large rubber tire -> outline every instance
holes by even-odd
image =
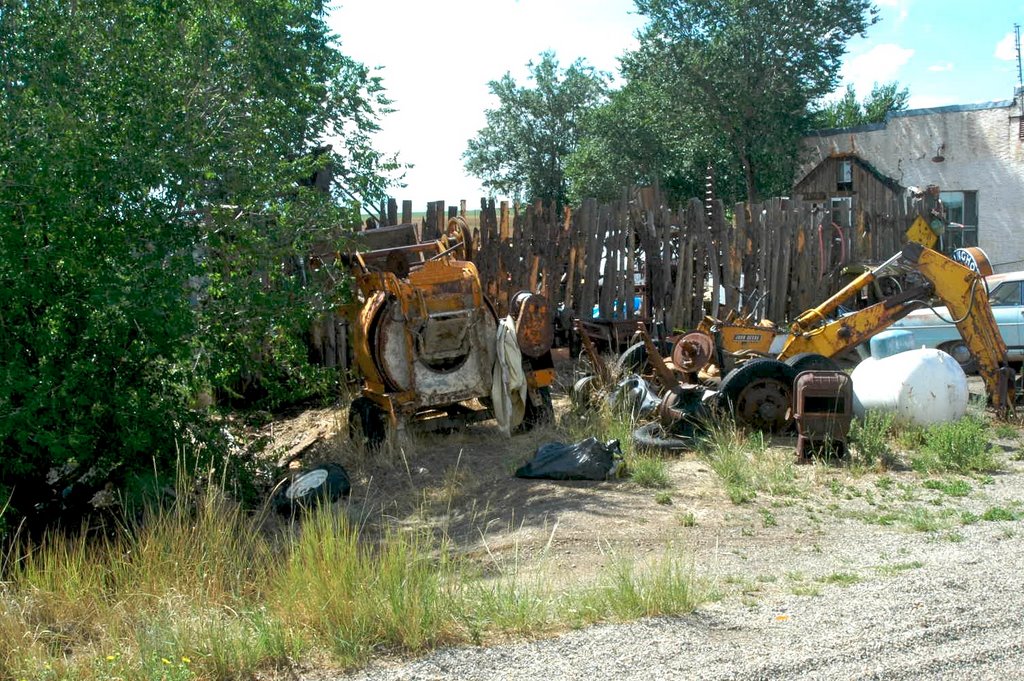
[[[293,513],[299,511],[307,511],[323,503],[332,503],[350,494],[351,486],[348,475],[344,468],[337,464],[327,463],[299,473],[288,483],[284,485],[275,497],[274,504],[278,511],[285,513]]]
[[[528,431],[540,425],[550,424],[554,422],[554,412],[553,403],[549,387],[541,387],[536,389],[540,396],[541,404],[536,406],[528,395],[526,400],[524,418],[519,428],[524,431]]]
[[[945,343],[938,346],[939,349],[952,356],[958,363],[966,374],[973,374],[978,372],[978,361],[964,341],[962,339]]]
[[[820,371],[841,371],[840,365],[834,360],[820,354],[807,352],[809,353],[800,353],[785,360],[785,364],[791,367],[798,373],[809,370]]]
[[[639,450],[655,452],[676,452],[692,450],[696,447],[693,438],[675,436],[666,432],[659,422],[655,421],[641,426],[633,431],[632,438],[634,446]]]
[[[361,396],[354,399],[350,405],[348,427],[350,439],[354,442],[361,444],[366,450],[374,450],[379,448],[386,439],[388,421],[387,416],[381,407],[365,396]]]
[[[727,374],[720,384],[718,395],[718,406],[733,415],[739,424],[774,433],[784,432],[792,427],[792,396],[793,384],[797,371],[779,360],[759,358],[751,360]]]

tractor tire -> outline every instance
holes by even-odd
[[[352,441],[361,445],[369,452],[378,449],[386,439],[388,422],[387,415],[381,407],[365,396],[361,396],[354,399],[350,405],[348,426],[349,436]]]
[[[718,394],[718,406],[734,416],[736,423],[772,433],[782,433],[792,427],[792,399],[793,383],[797,373],[794,368],[778,360],[760,358],[751,360],[730,372],[722,380]]]
[[[834,360],[821,354],[806,352],[808,353],[800,353],[786,359],[785,364],[791,367],[798,373],[809,370],[820,371],[840,371],[842,367]]]

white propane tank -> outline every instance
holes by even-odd
[[[936,423],[956,421],[966,413],[969,395],[966,375],[958,363],[949,354],[937,349],[924,348],[904,352],[880,359],[868,358],[862,361],[851,374],[854,396],[854,415],[862,419],[866,411],[872,409],[895,412],[897,422],[924,426]]]

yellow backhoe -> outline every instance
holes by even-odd
[[[707,317],[698,329],[678,342],[708,348],[702,354],[707,363],[722,367],[730,361],[747,360],[723,374],[718,393],[731,404],[738,421],[766,430],[779,431],[788,426],[793,378],[801,370],[837,368],[832,359],[874,336],[915,309],[938,304],[946,306],[963,339],[976,358],[992,407],[1003,413],[1015,403],[1016,372],[1008,365],[1006,347],[989,306],[987,287],[981,273],[916,242],[911,242],[889,260],[857,277],[829,299],[800,315],[785,331],[769,323],[752,323],[741,320],[720,322]],[[836,317],[841,305],[878,279],[899,274],[908,284],[899,292],[885,297],[873,305]]]

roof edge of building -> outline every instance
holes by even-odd
[[[992,109],[1009,108],[1015,104],[1015,99],[997,100],[979,103],[942,106],[887,112],[885,122],[871,123],[854,126],[813,130],[808,133],[807,137],[824,137],[842,133],[854,133],[867,132],[885,129],[889,120],[896,118],[951,113],[965,112]]]

